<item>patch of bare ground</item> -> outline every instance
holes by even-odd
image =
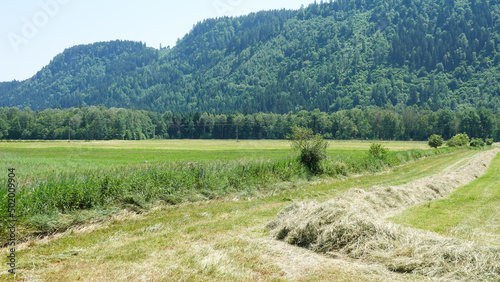
[[[385,218],[417,204],[445,197],[457,188],[466,184],[483,175],[486,171],[491,161],[500,150],[495,149],[479,153],[461,167],[451,166],[439,174],[414,181],[403,185],[386,187],[375,187],[369,191],[354,189],[324,203],[308,202],[297,203],[283,210],[274,221],[268,224],[274,238],[321,253],[336,257],[340,255],[366,263],[381,265],[392,272],[417,274],[425,277],[457,281],[500,280],[500,248],[472,243],[468,241],[445,237],[431,232],[405,227],[386,221]]]

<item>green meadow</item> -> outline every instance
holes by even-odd
[[[162,164],[182,161],[189,162],[212,161],[257,160],[274,160],[288,158],[295,156],[291,149],[288,141],[280,140],[242,140],[237,142],[232,140],[147,140],[145,141],[72,141],[32,142],[28,141],[16,142],[0,142],[0,157],[2,161],[2,169],[13,167],[17,169],[17,173],[22,176],[19,180],[23,183],[49,178],[62,173],[77,173],[92,170],[98,170],[122,167],[132,167],[156,164]],[[331,141],[328,151],[329,155],[336,158],[363,156],[371,143],[364,141]],[[379,142],[392,151],[402,151],[412,149],[428,149],[426,142]]]
[[[355,265],[341,266],[337,260],[324,260],[320,266],[314,261],[322,258],[268,239],[265,225],[292,202],[307,200],[325,201],[351,188],[369,189],[375,185],[396,185],[440,172],[450,165],[464,162],[478,151],[449,149],[429,150],[425,143],[383,142],[390,152],[386,160],[376,160],[366,155],[371,142],[331,142],[326,168],[337,167],[339,171],[330,170],[319,176],[312,176],[294,161],[296,156],[286,141],[185,141],[90,142],[32,142],[0,143],[2,157],[16,167],[18,181],[23,182],[24,175],[32,175],[32,182],[22,184],[27,193],[19,192],[20,207],[31,208],[20,224],[20,233],[27,241],[19,246],[18,279],[56,281],[91,280],[96,277],[109,281],[124,280],[253,280],[382,281],[387,277],[369,274]],[[79,206],[66,210],[62,204],[65,199],[74,198],[75,202],[85,200],[86,193],[97,199],[102,196],[103,187],[116,189],[110,198],[93,206]],[[205,175],[201,183],[199,171],[203,166]],[[167,185],[168,179],[175,179],[171,186]],[[167,161],[166,155],[178,157]],[[6,279],[12,276],[1,274],[0,278]],[[389,277],[401,281],[401,276]],[[43,206],[52,200],[52,206]],[[180,191],[166,189],[178,187]],[[40,175],[33,178],[33,171]],[[149,192],[156,195],[147,197]]]
[[[292,150],[288,141],[266,140],[258,141],[252,140],[230,141],[212,140],[154,140],[150,141],[115,141],[67,142],[63,141],[43,142],[0,142],[0,157],[2,161],[2,170],[6,172],[10,168],[15,168],[18,188],[16,212],[22,224],[20,228],[21,236],[44,235],[62,231],[96,217],[107,216],[120,210],[127,209],[138,212],[149,209],[159,203],[176,204],[231,196],[250,197],[257,193],[268,191],[270,186],[281,183],[295,183],[330,177],[344,177],[351,174],[380,171],[386,168],[426,156],[444,153],[452,149],[429,150],[424,142],[382,142],[390,151],[385,159],[377,159],[366,154],[371,142],[355,141],[340,141],[330,142],[327,160],[322,163],[323,175],[313,175],[297,161],[297,153]],[[0,183],[7,188],[7,173]],[[6,200],[7,190],[2,189],[0,196]],[[8,216],[5,209],[2,216]]]

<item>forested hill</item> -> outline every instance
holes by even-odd
[[[232,113],[237,111],[243,113],[265,112],[284,113],[291,111],[319,109],[328,112],[359,107],[394,105],[397,110],[413,105],[432,110],[446,108],[459,111],[470,108],[487,107],[497,112],[500,108],[500,0],[339,0],[332,2],[312,5],[296,11],[285,10],[261,12],[235,18],[210,19],[197,24],[174,48],[152,49],[141,43],[119,41],[80,46],[67,49],[33,77],[24,82],[0,83],[0,106],[37,109],[94,105],[142,109],[155,111]]]

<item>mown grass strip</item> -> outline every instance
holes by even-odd
[[[339,253],[353,259],[359,259],[366,262],[383,264],[391,271],[416,274],[443,279],[474,280],[495,280],[500,278],[500,249],[442,236],[431,232],[425,232],[419,229],[404,227],[382,220],[393,212],[448,195],[457,188],[471,182],[479,176],[485,173],[491,161],[497,155],[498,149],[483,152],[476,156],[464,166],[453,170],[448,169],[442,174],[412,182],[406,185],[388,187],[383,185],[367,191],[355,189],[322,203],[307,201],[296,203],[286,208],[268,225],[272,231],[273,236],[277,239],[321,253]]]
[[[469,184],[461,187],[448,197],[443,199],[419,205],[409,209],[397,216],[390,219],[394,222],[451,236],[455,236],[466,239],[473,239],[477,241],[496,245],[500,245],[500,154],[492,162],[485,175]]]

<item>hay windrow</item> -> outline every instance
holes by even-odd
[[[354,189],[338,197],[323,203],[309,202],[296,203],[281,212],[276,219],[267,226],[272,229],[271,234],[277,239],[322,253],[341,253],[351,258],[384,265],[391,271],[416,274],[443,279],[462,280],[500,280],[500,248],[475,244],[468,241],[451,238],[427,231],[402,226],[386,221],[385,218],[417,204],[445,197],[457,188],[470,182],[484,174],[491,161],[500,150],[496,149],[478,154],[466,164],[454,170],[449,169],[439,175],[428,177],[399,186],[385,187],[374,187],[369,191]]]

